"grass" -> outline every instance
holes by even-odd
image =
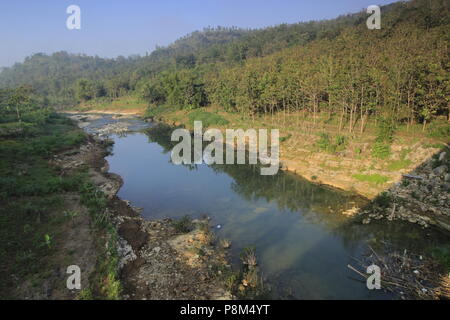
[[[195,110],[189,113],[188,118],[189,124],[192,128],[194,124],[194,121],[201,121],[203,125],[204,128],[214,126],[212,125],[221,126],[228,124],[230,122],[229,121],[225,119],[225,118],[218,114],[209,112],[202,110],[198,109],[200,110]]]
[[[78,132],[74,126],[64,118],[52,115],[45,124],[37,126],[33,136],[21,135],[0,141],[0,270],[0,298],[13,298],[11,273],[27,282],[27,279],[37,286],[46,278],[46,272],[55,268],[52,256],[54,254],[60,228],[65,218],[54,214],[63,206],[63,201],[59,193],[69,191],[77,191],[80,181],[80,176],[68,177],[60,177],[58,170],[49,165],[48,160],[51,154],[77,145],[84,140],[84,136]]]
[[[389,164],[387,168],[391,171],[395,171],[403,169],[408,167],[413,163],[409,160],[407,159],[404,159],[400,160],[394,161]]]
[[[447,143],[450,136],[450,124],[446,121],[436,121],[431,124],[430,125],[427,130],[428,134],[429,137],[434,138],[445,140]]]
[[[359,181],[366,182],[367,182],[374,185],[380,185],[385,183],[390,179],[386,176],[385,176],[378,174],[356,174],[352,177]]]
[[[177,233],[187,233],[191,231],[193,226],[192,225],[192,219],[187,215],[177,220],[173,221],[173,223],[172,223],[174,228]]]
[[[64,238],[62,229],[69,216],[73,218],[77,213],[65,211],[63,194],[67,192],[81,193],[83,202],[89,210],[95,227],[94,232],[98,232],[98,248],[106,248],[99,258],[93,287],[81,294],[83,298],[90,297],[102,299],[115,299],[119,297],[120,287],[117,272],[117,262],[118,258],[115,242],[116,237],[115,230],[104,214],[107,202],[103,195],[89,184],[89,178],[84,168],[68,175],[61,175],[60,169],[51,165],[49,161],[55,153],[62,153],[79,145],[85,141],[86,135],[69,120],[53,113],[45,123],[36,125],[32,134],[23,134],[0,140],[0,299],[9,299],[16,298],[14,289],[16,285],[12,275],[38,288],[58,266],[58,262],[66,258],[57,250]],[[99,236],[104,233],[108,236]]]
[[[334,153],[339,152],[345,150],[347,143],[347,139],[346,137],[342,135],[338,135],[333,138],[335,139],[332,139],[328,133],[320,133],[319,137],[320,137],[318,141],[316,142],[316,146],[322,151],[330,153]]]
[[[442,245],[444,246],[440,246],[433,248],[432,254],[433,258],[437,260],[445,269],[446,267],[446,271],[450,277],[450,245]]]

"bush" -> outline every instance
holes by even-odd
[[[180,219],[173,222],[173,227],[174,227],[176,232],[179,233],[187,233],[191,231],[192,227],[192,219],[188,216],[186,215]]]
[[[432,138],[444,139],[448,140],[450,136],[450,124],[448,123],[435,122],[430,125],[428,129],[428,136]]]
[[[334,141],[333,142],[328,133],[322,133],[320,134],[320,138],[317,142],[316,145],[320,150],[331,153],[339,152],[344,150],[347,144],[347,139],[344,135],[339,135],[335,137]]]
[[[379,119],[378,130],[374,145],[372,149],[372,156],[376,158],[385,159],[389,157],[391,153],[390,145],[391,145],[394,136],[395,128],[395,124],[391,120],[385,119]]]

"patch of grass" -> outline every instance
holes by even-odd
[[[411,165],[412,162],[411,161],[407,159],[403,159],[403,160],[394,161],[389,164],[388,166],[388,170],[393,171],[395,171],[406,168]]]
[[[445,267],[447,272],[450,277],[450,245],[443,245],[445,246],[440,246],[433,249],[432,254],[433,258],[435,258],[439,263]]]
[[[163,105],[160,105],[156,106],[151,106],[147,107],[144,114],[144,118],[159,118],[168,113],[178,111],[179,109],[178,107],[172,106]]]
[[[97,261],[96,272],[92,286],[91,291],[93,299],[101,299],[116,300],[120,298],[121,290],[121,284],[119,279],[118,270],[119,256],[117,247],[118,237],[117,230],[113,224],[107,211],[107,200],[104,194],[99,190],[90,182],[86,182],[80,187],[81,201],[88,209],[93,221],[96,230],[101,233],[106,234],[106,238],[100,236],[98,246],[103,249]]]
[[[347,139],[346,137],[342,135],[338,135],[333,138],[335,139],[332,139],[328,133],[323,133],[319,134],[320,138],[316,143],[316,146],[322,151],[323,151],[331,153],[339,152],[345,150],[347,143]]]
[[[16,298],[14,289],[17,285],[10,275],[13,274],[24,282],[28,281],[37,288],[57,267],[58,259],[64,259],[64,257],[55,258],[62,237],[60,228],[69,218],[73,219],[77,214],[63,210],[64,201],[60,195],[66,192],[80,192],[83,204],[87,206],[95,226],[94,232],[98,232],[99,250],[104,250],[98,260],[96,275],[91,282],[90,294],[84,292],[81,296],[85,298],[118,299],[120,294],[120,284],[117,272],[118,260],[116,245],[117,238],[115,229],[109,220],[105,211],[107,202],[103,194],[91,185],[86,170],[81,169],[68,175],[62,175],[60,169],[51,165],[48,160],[56,153],[72,149],[85,141],[86,135],[75,126],[73,122],[59,115],[50,114],[44,123],[37,123],[32,134],[26,133],[0,141],[0,299]]]
[[[427,148],[431,148],[440,149],[446,146],[445,144],[441,143],[427,143],[429,144],[424,144],[424,147]]]
[[[386,183],[389,179],[387,176],[385,176],[378,174],[356,174],[352,176],[359,181],[366,182],[376,185],[378,185]]]
[[[432,138],[442,139],[446,141],[449,141],[450,133],[450,125],[448,122],[444,122],[434,121],[428,128],[427,133],[428,131],[428,136]]]
[[[377,142],[373,145],[372,149],[372,153],[371,153],[373,157],[381,159],[385,159],[389,157],[391,155],[391,151],[390,144],[389,144],[382,142]]]
[[[189,125],[192,126],[194,125],[194,121],[201,121],[203,125],[204,128],[209,127],[215,125],[220,126],[225,125],[229,123],[230,122],[223,117],[217,114],[198,109],[193,111],[188,114],[188,117]]]

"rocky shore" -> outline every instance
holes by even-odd
[[[435,155],[411,172],[403,175],[403,179],[381,194],[373,201],[369,207],[362,210],[358,213],[363,217],[362,223],[367,224],[373,220],[386,219],[390,221],[395,220],[404,220],[412,223],[416,223],[424,227],[434,226],[450,232],[450,158],[448,152],[440,152]]]

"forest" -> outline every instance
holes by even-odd
[[[268,116],[285,118],[294,113],[298,119],[304,117],[314,121],[318,116],[336,120],[342,130],[363,132],[369,119],[386,119],[395,124],[422,124],[424,129],[434,118],[450,119],[448,97],[449,52],[448,48],[450,15],[448,2],[444,0],[414,0],[407,2],[399,2],[382,7],[382,30],[368,30],[366,26],[367,15],[364,11],[339,17],[332,20],[280,25],[263,29],[247,30],[237,28],[211,27],[190,34],[165,47],[158,47],[151,54],[110,59],[60,52],[49,55],[38,53],[9,68],[5,68],[0,74],[0,87],[31,86],[36,93],[44,96],[48,105],[61,108],[96,99],[114,99],[126,95],[139,96],[149,103],[149,114],[158,106],[185,109],[192,109],[213,105],[229,112],[237,112],[247,117]]]

